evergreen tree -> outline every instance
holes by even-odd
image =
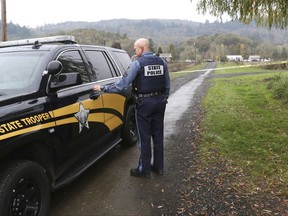
[[[162,48],[160,47],[158,47],[158,49],[157,53],[159,54],[163,53]]]
[[[118,42],[114,42],[111,47],[119,49],[122,49],[121,44]]]
[[[281,56],[282,61],[283,60],[287,60],[287,52],[285,47],[283,47],[282,49]]]
[[[155,48],[153,40],[151,38],[147,39],[149,40],[151,52],[155,53]]]

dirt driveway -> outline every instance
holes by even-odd
[[[240,196],[229,188],[229,178],[221,182],[217,181],[219,172],[225,167],[221,162],[200,172],[198,168],[201,161],[198,155],[198,146],[199,128],[203,115],[200,102],[211,85],[209,80],[213,75],[212,70],[188,74],[184,77],[173,80],[171,88],[172,94],[169,100],[165,122],[165,171],[164,176],[151,175],[151,179],[140,179],[129,176],[129,170],[137,165],[139,154],[137,146],[127,149],[118,147],[114,149],[73,183],[54,193],[52,197],[50,216],[103,215],[111,216],[118,215],[168,215],[275,215],[288,215],[287,206],[283,205],[283,200],[279,200],[275,197],[265,196]]]

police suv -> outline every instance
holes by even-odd
[[[82,45],[77,44],[74,37],[69,35],[4,42],[0,42],[0,167],[0,215],[48,215],[50,199],[50,192],[73,180],[117,144],[131,146],[135,144],[137,139],[134,115],[133,103],[130,88],[120,93],[113,93],[93,92],[93,85],[98,84],[102,85],[112,83],[121,78],[123,74],[130,64],[131,60],[127,53],[123,50],[100,46]]]

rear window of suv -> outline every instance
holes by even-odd
[[[123,52],[117,51],[113,51],[113,52],[116,56],[115,60],[119,66],[122,66],[122,70],[125,71],[128,69],[131,63],[131,59],[128,54]]]
[[[88,57],[92,65],[92,67],[96,75],[98,80],[101,80],[111,78],[118,75],[115,69],[107,57],[105,53],[105,52],[93,50],[86,50],[86,54]]]

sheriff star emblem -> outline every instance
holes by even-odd
[[[79,104],[79,112],[74,115],[79,122],[79,132],[80,134],[84,126],[85,127],[88,129],[89,129],[88,118],[89,113],[89,109],[85,109],[82,103],[81,101]]]

